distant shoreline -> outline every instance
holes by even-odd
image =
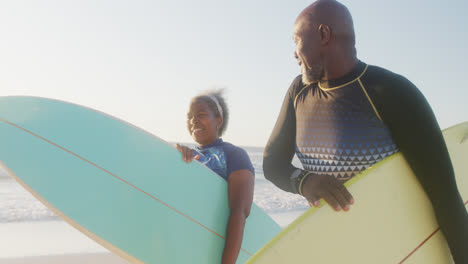
[[[242,148],[246,150],[254,151],[255,152],[259,152],[263,153],[264,149],[264,147],[256,146],[251,146],[237,145],[237,146]],[[195,143],[179,142],[167,142],[172,145],[179,144],[191,147],[195,147],[196,145]]]

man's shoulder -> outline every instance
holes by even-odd
[[[389,70],[382,67],[377,66],[373,65],[369,65],[366,73],[362,76],[362,80],[366,88],[380,94],[383,93],[388,93],[399,92],[403,89],[404,90],[410,89],[414,87],[410,81],[405,77],[401,75]]]
[[[302,81],[302,74],[301,74],[297,76],[296,76],[291,83],[291,84],[288,90],[289,98],[290,96],[293,100],[299,92],[306,86]]]
[[[405,80],[407,79],[403,76],[385,68],[379,66],[373,65],[368,65],[368,68],[366,73],[363,77],[363,78],[372,80],[378,82],[386,82],[398,80]]]

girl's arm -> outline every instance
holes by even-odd
[[[245,223],[246,219],[249,215],[253,200],[254,182],[254,174],[248,170],[244,169],[242,170],[238,170],[231,173],[228,178],[228,195],[230,214],[226,231],[226,240],[222,258],[222,264],[234,264],[236,261],[241,247]]]

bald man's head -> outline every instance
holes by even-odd
[[[333,37],[341,41],[351,41],[354,46],[355,41],[354,28],[351,15],[347,7],[335,0],[318,0],[303,10],[296,20],[296,25],[302,25],[302,30],[312,30],[316,29],[321,25],[325,25],[329,27]]]
[[[328,75],[327,74],[339,65],[347,65],[356,60],[355,41],[354,29],[351,14],[345,6],[334,0],[318,0],[303,10],[296,20],[294,27],[294,40],[296,44],[295,56],[301,66],[301,70],[303,75],[303,82],[306,84],[319,81]]]

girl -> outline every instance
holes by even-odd
[[[192,137],[198,145],[194,150],[184,146],[177,144],[177,148],[182,154],[183,161],[190,162],[195,159],[205,165],[225,179],[228,183],[228,197],[230,213],[226,231],[225,245],[222,257],[222,264],[234,264],[238,256],[241,246],[246,218],[248,217],[252,205],[254,184],[254,169],[246,151],[229,143],[223,141],[220,137],[226,129],[228,118],[228,111],[221,91],[215,91],[198,95],[191,100],[187,117],[187,128]]]

